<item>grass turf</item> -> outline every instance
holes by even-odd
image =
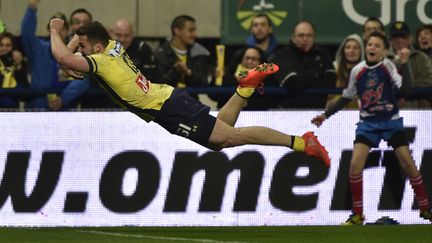
[[[382,243],[387,242],[395,243],[400,242],[432,242],[432,229],[430,225],[367,225],[365,226],[300,226],[278,227],[112,227],[66,228],[12,228],[4,227],[0,228],[0,242],[100,242],[106,243],[113,242],[145,242],[154,243],[169,242],[173,243],[178,242],[229,243],[242,243],[255,242],[259,243],[300,242],[351,242],[378,242]]]

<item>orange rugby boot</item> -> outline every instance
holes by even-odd
[[[323,161],[327,167],[330,167],[330,159],[328,155],[328,151],[326,150],[324,146],[321,145],[317,138],[313,133],[309,131],[304,134],[303,135],[302,137],[305,141],[305,148],[304,153],[305,151],[306,155],[314,157],[319,159]]]
[[[265,77],[272,74],[277,72],[279,70],[279,66],[275,64],[271,63],[264,63],[259,65],[255,68],[249,71],[245,71],[240,73],[240,77],[238,81],[240,87],[262,88],[264,86],[263,82]]]

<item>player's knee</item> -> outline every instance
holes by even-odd
[[[234,147],[237,146],[245,144],[242,142],[243,140],[240,135],[240,128],[234,128],[234,131],[231,133],[226,135],[225,139],[223,141],[220,145],[223,149],[224,148]]]

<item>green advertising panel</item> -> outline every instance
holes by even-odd
[[[390,24],[395,21],[405,21],[410,27],[412,34],[421,24],[432,23],[432,0],[315,0],[222,0],[222,19],[221,32],[222,42],[226,44],[242,44],[250,33],[251,20],[256,14],[261,13],[267,14],[272,20],[274,25],[273,29],[276,37],[280,43],[284,44],[288,43],[293,28],[296,22],[304,19],[313,23],[317,29],[316,38],[317,42],[327,44],[335,44],[339,43],[348,35],[354,33],[361,34],[361,27],[365,20],[370,16],[375,16],[380,18],[388,30]]]

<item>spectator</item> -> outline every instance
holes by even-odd
[[[67,38],[69,42],[75,34],[78,28],[84,25],[93,21],[92,15],[90,12],[83,8],[78,8],[72,12],[69,19],[70,27],[69,34]]]
[[[276,52],[278,43],[275,37],[272,33],[273,24],[270,18],[265,14],[260,13],[252,18],[251,27],[251,33],[246,40],[246,47],[256,47],[260,49],[263,54],[262,58],[263,62],[266,62],[270,56]],[[244,47],[234,52],[230,61],[229,66],[236,66],[241,60],[245,50],[245,47]]]
[[[337,50],[333,64],[336,71],[337,80],[336,81],[336,88],[345,88],[347,87],[351,70],[355,65],[364,60],[364,47],[362,38],[356,34],[352,34],[347,37],[342,43]],[[327,107],[333,103],[340,98],[340,95],[330,95],[327,101]],[[345,107],[351,109],[358,109],[358,101],[354,99]]]
[[[153,80],[155,67],[154,60],[154,55],[152,50],[146,42],[135,37],[135,34],[133,25],[128,19],[124,18],[118,18],[111,30],[111,38],[120,42],[135,65],[149,80]]]
[[[376,17],[370,17],[364,22],[363,27],[363,40],[365,44],[371,33],[376,32],[380,32],[384,34],[385,34],[384,25],[380,19]]]
[[[331,88],[335,87],[336,75],[331,60],[330,56],[326,50],[316,45],[314,40],[316,32],[314,26],[309,22],[304,20],[297,23],[294,28],[290,42],[288,46],[275,53],[274,57],[270,61],[279,65],[280,71],[273,76],[280,86],[285,88],[289,91],[300,92],[308,89]],[[327,95],[307,95],[293,94],[282,98],[278,104],[283,108],[325,108]]]
[[[391,46],[388,56],[396,65],[399,68],[401,64],[400,61],[400,52],[405,48],[410,50],[408,62],[412,69],[412,87],[432,87],[432,59],[422,52],[415,49],[412,44],[411,35],[408,25],[404,22],[399,21],[392,23],[389,34]],[[400,100],[400,104],[401,108],[432,108],[432,95],[410,95],[407,97]]]
[[[11,33],[7,32],[3,32],[0,36],[0,88],[4,89],[9,88],[24,88],[29,86],[26,67],[22,53],[18,51],[16,46],[15,37]],[[15,97],[9,96],[0,96],[0,107],[5,108],[19,108],[19,99]]]
[[[425,53],[431,58],[432,58],[432,24],[425,24],[418,28],[416,32],[416,38],[418,46],[419,49]]]
[[[35,89],[43,89],[54,88],[60,90],[58,94],[39,95],[30,99],[26,102],[26,108],[32,108],[56,110],[74,107],[76,105],[77,99],[89,86],[88,80],[75,80],[69,81],[60,79],[61,74],[59,65],[52,55],[50,41],[45,39],[40,39],[36,37],[37,14],[37,7],[40,0],[29,0],[27,9],[24,16],[21,27],[21,39],[24,52],[28,58],[31,69],[31,83],[30,88]],[[57,12],[51,19],[56,17],[63,19],[66,23],[61,33],[62,38],[65,39],[68,33],[68,27],[65,15]],[[47,28],[49,32],[49,22]]]
[[[194,86],[204,86],[208,85],[209,60],[210,52],[204,47],[196,42],[196,22],[193,17],[186,15],[179,15],[171,22],[171,29],[172,37],[170,38],[159,47],[155,54],[156,74],[156,81],[160,83],[165,83],[178,88],[182,88]]]
[[[263,52],[263,61],[267,61],[271,54],[272,54],[276,51],[278,43],[275,37],[272,33],[273,29],[273,25],[271,19],[265,14],[257,14],[252,20],[251,30],[251,34],[246,40],[246,45],[260,48]]]

